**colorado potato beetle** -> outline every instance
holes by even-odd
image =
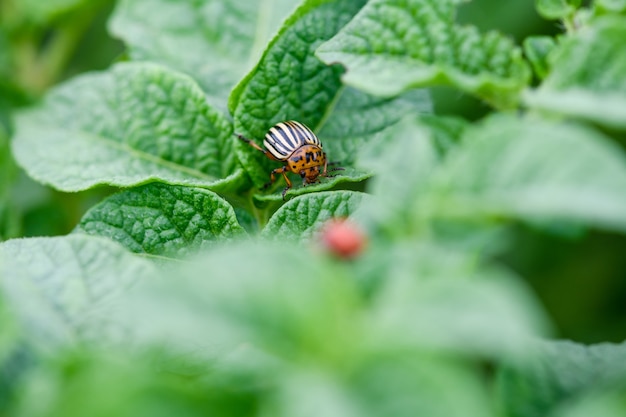
[[[284,162],[284,166],[274,169],[270,174],[270,181],[263,187],[266,188],[276,181],[275,174],[282,174],[287,185],[282,193],[284,201],[286,192],[293,186],[287,175],[289,171],[299,175],[302,179],[303,186],[318,182],[320,177],[330,177],[328,166],[336,163],[329,163],[320,141],[310,128],[297,121],[287,121],[278,123],[269,129],[263,141],[264,149],[253,141],[238,134],[236,136],[254,148],[264,153],[269,159]],[[341,170],[343,168],[334,168],[329,171]]]

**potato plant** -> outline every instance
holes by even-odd
[[[536,0],[535,8],[554,30],[518,38],[457,19],[464,0],[283,0],[251,2],[219,0],[11,1],[0,24],[0,196],[0,416],[366,416],[530,417],[623,416],[626,412],[626,330],[618,324],[612,338],[588,341],[563,339],[549,296],[538,296],[536,281],[517,265],[528,249],[520,235],[575,242],[599,233],[612,236],[623,253],[626,228],[626,0]],[[281,165],[236,138],[238,133],[260,144],[271,125],[293,119],[312,127],[328,155],[345,169],[304,187],[296,176],[283,202],[283,179],[265,190],[270,171]],[[71,224],[71,231],[31,237],[20,224],[19,208],[28,201],[24,180],[39,184],[38,192],[86,205],[83,211],[66,202],[58,210]],[[73,17],[106,18],[107,33],[123,43],[123,51],[97,70],[71,72],[69,53],[87,29]],[[441,90],[469,98],[484,110],[479,118],[438,110]],[[623,280],[609,285],[589,253],[577,265],[591,265],[572,285],[594,288],[602,283],[624,297]],[[575,259],[579,255],[546,245],[537,249],[550,259]],[[24,44],[42,48],[39,55],[27,55]],[[53,224],[56,217],[46,214],[41,222]],[[623,309],[612,317],[623,322]]]

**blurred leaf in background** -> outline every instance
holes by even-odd
[[[223,107],[230,92],[248,68],[256,62],[264,48],[282,22],[300,2],[296,0],[274,0],[270,2],[241,1],[221,2],[151,0],[147,1],[120,0],[109,23],[110,32],[126,42],[132,60],[157,62],[190,75],[198,81],[212,104]]]
[[[53,85],[76,73],[106,67],[123,52],[122,45],[106,34],[105,23],[115,4],[113,0],[57,0],[40,2],[36,0],[2,0],[0,4],[0,219],[0,240],[10,237],[64,234],[71,230],[86,209],[109,191],[105,189],[95,192],[71,195],[63,194],[45,188],[29,179],[14,166],[7,142],[13,131],[12,117],[17,111],[34,103]]]

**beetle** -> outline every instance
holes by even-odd
[[[276,181],[275,174],[282,174],[287,185],[282,193],[283,201],[287,192],[293,185],[287,176],[287,172],[297,173],[302,179],[303,186],[318,182],[320,177],[330,177],[328,166],[336,163],[329,163],[320,141],[310,128],[299,122],[291,120],[278,123],[271,127],[266,134],[263,143],[265,150],[253,141],[239,134],[235,134],[238,138],[266,155],[269,159],[284,162],[284,166],[274,169],[270,174],[270,181],[262,188],[267,188]],[[336,167],[329,171],[335,171],[344,169]]]

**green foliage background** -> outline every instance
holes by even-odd
[[[506,2],[494,0],[268,0],[259,2],[210,0],[0,0],[0,416],[170,415],[401,416],[624,416],[626,377],[626,236],[626,1],[545,0]],[[259,142],[270,125],[291,118],[305,123],[317,133],[331,159],[340,161],[345,170],[312,186],[292,188],[282,202],[282,182],[266,192],[260,188],[276,164],[235,138],[235,131]],[[365,248],[354,260],[341,259],[321,238],[328,220],[345,217],[366,236]]]

